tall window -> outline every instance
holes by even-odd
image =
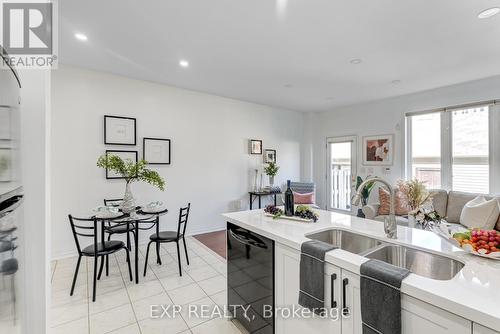
[[[439,113],[430,113],[411,117],[411,151],[412,155],[411,160],[412,176],[425,182],[430,189],[441,189],[441,118]]]
[[[482,107],[470,109],[452,111],[452,189],[459,191],[483,193],[489,193],[489,142],[488,107]]]
[[[477,107],[458,110],[454,110],[407,116],[407,173],[410,178],[414,177],[426,182],[428,187],[432,189],[441,188],[465,192],[490,193],[490,168],[489,145],[490,140],[489,125],[489,106],[478,106]]]

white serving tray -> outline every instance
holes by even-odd
[[[278,219],[294,221],[305,223],[312,223],[315,221],[311,219],[306,219],[294,216],[287,216],[283,215],[276,218],[274,218],[274,215],[268,213],[264,213],[265,216],[270,217],[274,219]]]

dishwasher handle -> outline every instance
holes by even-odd
[[[268,248],[266,244],[255,236],[245,233],[246,234],[236,232],[232,229],[228,229],[228,231],[232,237],[236,240],[241,243],[249,246],[261,248],[266,249]]]

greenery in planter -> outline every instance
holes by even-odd
[[[280,167],[274,162],[269,162],[267,166],[264,169],[265,174],[272,177],[276,176]]]
[[[97,162],[98,167],[107,169],[117,173],[124,177],[127,184],[138,181],[142,181],[150,184],[158,188],[163,192],[165,188],[165,182],[158,172],[146,168],[147,161],[141,160],[136,163],[128,159],[124,160],[115,155],[105,155],[100,156]]]
[[[375,185],[375,182],[370,182],[365,186],[361,193],[362,200],[362,204],[363,206],[367,205],[368,200],[369,196]],[[357,176],[356,183],[356,189],[357,191],[359,187],[364,180],[359,176]],[[367,176],[367,179],[371,178],[369,177],[371,176]]]

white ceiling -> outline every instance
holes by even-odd
[[[300,111],[323,111],[339,106],[410,93],[500,74],[500,15],[484,20],[477,19],[477,14],[484,9],[500,5],[500,0],[444,0],[434,1],[412,0],[147,0],[59,0],[60,25],[59,48],[60,62],[243,100]],[[74,32],[86,33],[89,41],[83,42],[75,39]],[[179,66],[179,59],[187,59],[191,66],[186,69]],[[352,65],[349,61],[356,58],[364,60],[358,65]]]

